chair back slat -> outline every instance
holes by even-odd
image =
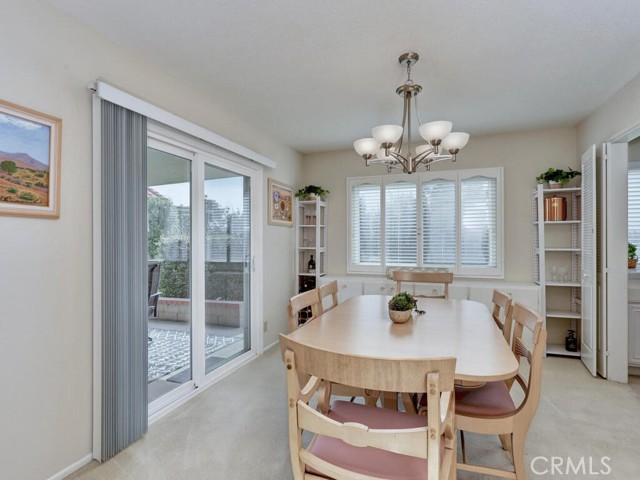
[[[495,289],[493,292],[492,301],[493,307],[492,316],[496,324],[503,334],[508,343],[511,344],[512,320],[512,310],[511,312],[512,300],[508,294]]]
[[[297,329],[300,325],[300,312],[305,309],[311,309],[311,315],[305,319],[309,321],[319,316],[322,312],[322,309],[319,294],[317,289],[313,289],[299,294],[293,297],[289,301],[289,331],[291,332]]]
[[[334,308],[338,305],[338,282],[334,280],[326,284],[322,285],[318,288],[318,292],[320,297],[320,304],[323,312],[329,311]],[[332,296],[332,302],[330,306],[325,307],[323,301],[328,296]]]
[[[449,272],[414,272],[397,270],[393,272],[392,277],[397,283],[396,293],[400,293],[402,290],[401,283],[403,282],[429,283],[438,284],[443,284],[444,288],[444,294],[440,296],[434,296],[429,298],[441,298],[448,299],[448,287],[453,281],[453,273]]]

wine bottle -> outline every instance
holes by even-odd
[[[316,263],[313,257],[313,255],[311,255],[311,257],[308,263],[308,273],[315,273],[316,271]]]

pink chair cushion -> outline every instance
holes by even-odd
[[[482,387],[467,389],[463,387],[456,387],[456,414],[464,415],[485,416],[491,417],[507,415],[514,412],[516,409],[515,405],[509,393],[509,389],[504,381],[497,381],[495,382],[488,382]]]
[[[310,450],[316,456],[332,464],[354,472],[378,478],[392,480],[423,480],[427,478],[427,461],[419,458],[402,455],[371,447],[355,447],[334,438],[318,435]],[[425,427],[427,423],[427,417],[342,401],[336,401],[328,415],[332,419],[341,423],[350,422],[360,423],[374,429],[400,429]],[[307,466],[307,471],[316,475],[324,476],[321,473]],[[441,451],[444,447],[444,440],[441,445]]]

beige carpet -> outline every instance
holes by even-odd
[[[176,411],[152,425],[147,436],[103,465],[91,464],[69,478],[88,480],[143,479],[291,480],[288,445],[284,372],[276,349],[272,349],[263,356],[201,394]],[[526,449],[527,465],[536,457],[563,457],[565,464],[568,456],[575,464],[584,456],[588,465],[590,456],[595,470],[600,469],[600,459],[604,456],[610,457],[611,474],[597,477],[619,480],[640,478],[640,382],[622,385],[591,378],[579,360],[548,357],[545,361],[543,381],[543,398],[529,433]],[[470,460],[497,466],[508,466],[508,455],[500,449],[498,438],[467,434],[467,446]],[[589,475],[566,475],[564,466],[562,473],[536,475],[530,471],[529,479],[586,479]],[[461,480],[493,478],[461,471],[458,476]],[[550,465],[539,459],[535,465],[539,471]]]

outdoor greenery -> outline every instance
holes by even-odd
[[[568,170],[550,168],[546,171],[540,174],[536,179],[538,183],[549,182],[554,182],[564,184],[568,183],[572,179],[577,176],[581,175],[581,172],[573,170],[568,166]]]
[[[628,243],[628,257],[629,259],[633,259],[637,258],[636,251],[637,251],[637,247],[635,244],[629,243]]]
[[[152,259],[161,258],[161,251],[163,235],[167,227],[172,205],[171,200],[160,196],[148,196],[147,202],[148,222],[148,256]]]
[[[205,266],[205,299],[211,300],[241,301],[244,297],[244,264],[240,262],[229,263],[225,262],[207,262]],[[177,298],[190,298],[189,271],[189,261],[165,261],[161,263],[159,290],[162,297]]]
[[[298,198],[309,198],[310,195],[313,194],[320,197],[324,196],[330,193],[329,191],[324,189],[321,187],[313,185],[307,185],[299,190],[295,195]]]
[[[407,292],[402,292],[397,294],[390,300],[388,304],[390,310],[399,311],[403,311],[412,310],[416,307],[417,303],[416,299],[412,295]]]

